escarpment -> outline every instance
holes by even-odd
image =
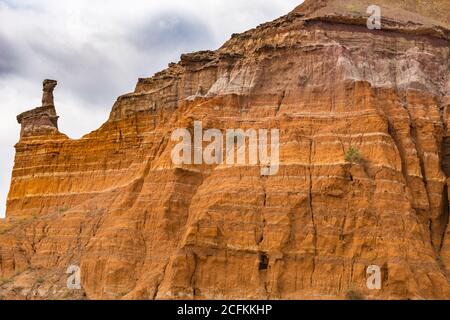
[[[370,31],[366,26],[366,1],[329,1],[308,1],[285,16],[233,37],[218,50],[183,55],[180,61],[150,78],[139,79],[135,91],[118,98],[108,120],[97,130],[75,141],[58,131],[56,108],[47,94],[42,106],[18,117],[23,131],[18,145],[7,207],[7,218],[0,226],[0,292],[4,298],[173,299],[326,299],[345,298],[349,290],[356,290],[368,299],[450,299],[450,243],[449,216],[450,134],[449,130],[450,82],[448,1],[433,1],[436,9],[421,6],[420,1],[381,1],[384,28]],[[260,166],[198,165],[175,165],[172,161],[172,132],[180,127],[193,130],[195,121],[202,121],[204,129],[278,129],[280,133],[280,167],[277,175],[261,176]],[[379,265],[382,273],[382,290],[370,290],[366,285],[366,268]],[[80,266],[82,290],[69,290],[66,285],[68,266]],[[361,157],[348,162],[347,152],[356,147]]]

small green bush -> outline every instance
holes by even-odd
[[[349,150],[346,152],[345,156],[345,160],[348,162],[354,163],[358,163],[362,161],[363,158],[361,154],[357,148],[353,146],[350,146]]]
[[[353,287],[349,289],[346,294],[346,298],[349,300],[364,300],[364,298],[363,294]]]

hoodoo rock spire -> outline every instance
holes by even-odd
[[[25,137],[58,133],[58,117],[55,109],[53,93],[58,81],[48,79],[43,81],[43,88],[42,105],[39,107],[29,111],[27,111],[17,116],[17,120],[21,126],[21,138]]]
[[[147,299],[340,299],[355,295],[369,299],[450,299],[450,234],[449,221],[450,89],[449,0],[380,0],[382,30],[370,30],[367,26],[367,8],[374,1],[356,0],[308,0],[294,12],[240,34],[236,34],[219,49],[182,55],[181,60],[149,78],[139,79],[134,91],[118,98],[107,121],[97,130],[75,141],[57,132],[57,117],[51,93],[55,82],[46,82],[43,106],[18,116],[23,132],[18,144],[8,202],[6,227],[0,224],[0,279],[0,298],[32,298]],[[191,133],[199,120],[211,141],[232,128],[243,132],[279,129],[279,165],[275,175],[263,176],[259,166],[200,161],[175,165],[171,156],[176,144],[170,137],[180,127]],[[67,270],[79,270],[82,291],[67,289]],[[368,286],[367,273],[376,279],[377,286]]]

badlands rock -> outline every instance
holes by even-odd
[[[424,6],[422,1],[381,1],[383,30],[366,29],[368,1],[309,0],[288,15],[231,38],[218,50],[183,55],[180,62],[150,78],[139,79],[135,91],[118,98],[105,125],[76,141],[58,132],[56,111],[47,94],[42,107],[18,116],[23,130],[18,144],[7,208],[7,220],[0,223],[0,282],[3,298],[144,299],[343,299],[351,289],[368,299],[450,299],[450,250],[449,209],[450,145],[449,116],[450,96],[449,1],[443,0]],[[193,165],[175,166],[171,160],[171,133],[178,128],[192,129],[195,121],[202,121],[204,129],[280,129],[280,170],[276,176],[262,177],[258,166]],[[382,270],[382,290],[369,290],[366,285],[366,269],[373,264]],[[69,290],[66,285],[68,266],[80,266],[82,290]],[[352,164],[345,160],[351,145],[362,155],[362,160]]]

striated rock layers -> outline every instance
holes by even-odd
[[[0,285],[2,298],[145,299],[344,299],[350,290],[370,299],[450,299],[450,258],[449,201],[450,154],[449,1],[443,0],[421,7],[422,1],[381,1],[383,29],[370,31],[366,26],[368,1],[310,1],[285,16],[233,37],[218,50],[183,55],[180,62],[148,79],[139,79],[135,91],[118,98],[105,125],[79,140],[72,140],[57,130],[57,116],[48,90],[44,106],[19,116],[23,134],[16,147],[16,158],[7,206],[7,220],[0,223]],[[277,175],[262,177],[258,166],[194,165],[175,166],[171,160],[171,133],[178,128],[193,128],[194,121],[202,121],[204,129],[280,129],[280,168]],[[366,285],[366,269],[373,264],[382,268],[382,290],[369,290]],[[82,290],[68,290],[66,269],[71,265],[80,266]],[[346,161],[346,151],[356,148],[363,158],[353,163]]]

